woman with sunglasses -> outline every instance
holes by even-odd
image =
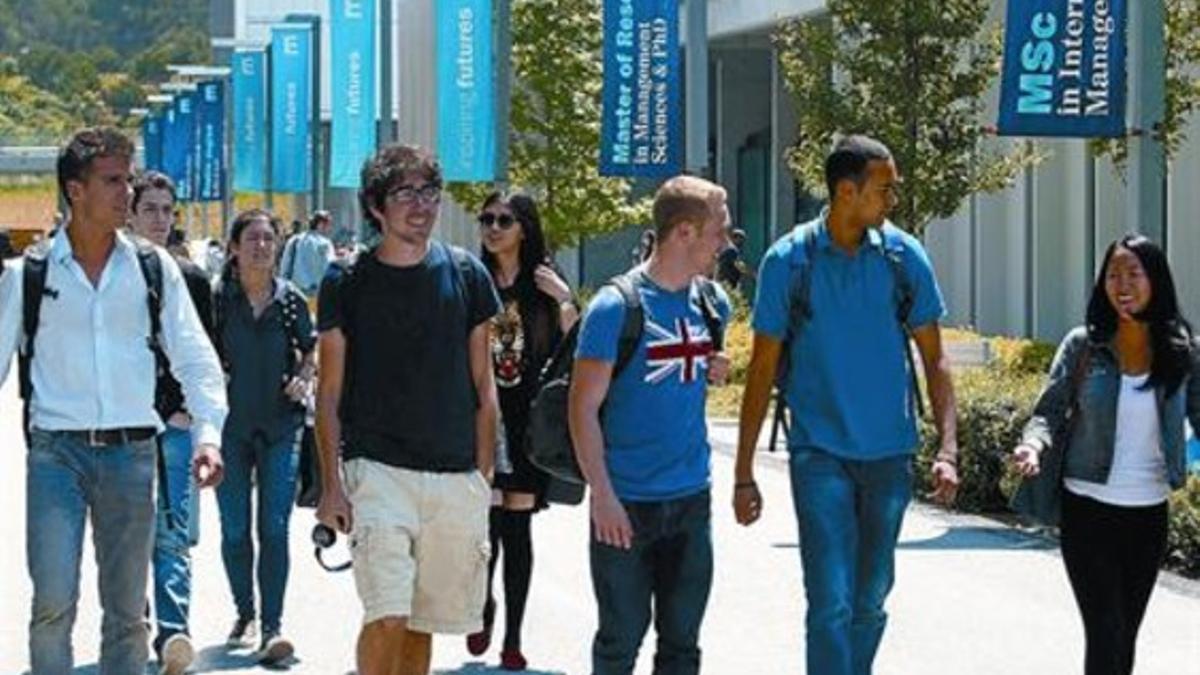
[[[1070,332],[1058,348],[1047,384],[1012,458],[1016,468],[1027,480],[1014,504],[1019,510],[1060,528],[1062,557],[1086,631],[1085,673],[1111,675],[1132,673],[1137,635],[1167,546],[1168,492],[1182,487],[1185,479],[1184,418],[1200,429],[1200,360],[1189,324],[1181,315],[1167,258],[1158,246],[1140,235],[1128,235],[1109,245],[1088,305],[1086,324]],[[1055,497],[1061,497],[1061,518],[1055,511]],[[1051,497],[1033,501],[1034,493]]]
[[[483,631],[467,636],[468,651],[481,656],[489,648],[496,606],[490,587],[499,556],[503,551],[506,610],[505,636],[500,667],[506,670],[524,670],[527,662],[521,650],[521,629],[531,576],[533,559],[530,532],[531,514],[545,505],[544,496],[549,477],[530,463],[525,450],[530,404],[537,391],[538,375],[560,340],[580,316],[570,288],[550,261],[535,201],[525,194],[494,192],[485,199],[479,216],[482,244],[481,258],[491,274],[502,301],[502,311],[492,322],[491,351],[512,468],[511,473],[497,473],[495,480],[496,494],[490,514],[491,559]]]

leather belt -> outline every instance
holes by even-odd
[[[66,430],[57,432],[92,447],[99,447],[121,445],[144,441],[154,438],[158,434],[155,427],[131,427],[129,428],[74,430]]]

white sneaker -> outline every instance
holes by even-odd
[[[160,654],[160,675],[182,675],[192,663],[195,655],[193,646],[188,636],[180,632],[169,637],[163,645]]]

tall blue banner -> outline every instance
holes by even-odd
[[[1111,137],[1125,135],[1126,69],[1126,0],[1009,0],[1007,12],[1004,61],[998,127],[1001,135],[1087,137]]]
[[[173,101],[164,108],[162,126],[162,152],[161,171],[169,177],[178,185],[185,171],[183,170],[184,157],[180,134],[178,127],[177,102]],[[179,197],[179,188],[175,192]]]
[[[197,149],[195,103],[195,95],[191,93],[182,93],[175,98],[175,120],[174,131],[176,138],[174,169],[177,173],[171,176],[176,184],[177,196],[180,201],[192,201],[196,199],[195,182],[197,171]]]
[[[310,25],[291,24],[272,27],[270,88],[271,102],[271,189],[278,192],[293,193],[309,192],[312,188],[312,137],[311,133],[312,87],[312,68],[311,29]]]
[[[447,181],[490,181],[496,177],[496,131],[491,0],[440,0],[436,4],[437,57],[438,153]]]
[[[610,176],[667,177],[680,173],[682,164],[683,128],[681,93],[682,84],[679,39],[678,0],[605,0],[603,18],[604,25],[603,48],[604,52],[600,174]]]
[[[143,160],[144,168],[148,170],[162,171],[162,120],[160,114],[149,114],[142,120]]]
[[[375,0],[331,0],[331,41],[332,117],[330,146],[331,168],[329,183],[332,187],[359,188],[361,165],[374,153],[376,140],[376,97]]]
[[[197,94],[197,139],[199,148],[196,185],[198,201],[220,201],[224,198],[226,174],[224,152],[225,142],[225,106],[224,83],[218,80],[199,83]]]
[[[265,171],[267,150],[266,139],[266,51],[235,52],[232,58],[233,115],[234,119],[233,138],[234,190],[261,192],[266,188]]]

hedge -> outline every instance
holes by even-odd
[[[1008,501],[1019,480],[1010,470],[1005,459],[1018,440],[1042,386],[1055,350],[1053,344],[1009,338],[986,338],[964,330],[946,330],[945,340],[988,340],[996,359],[984,368],[957,368],[954,375],[958,412],[960,490],[953,508],[959,511],[1011,517]],[[1170,503],[1167,567],[1189,577],[1200,578],[1200,477],[1192,476],[1184,489],[1173,494]],[[736,416],[750,348],[750,332],[745,320],[745,308],[739,308],[737,319],[727,332],[726,349],[733,359],[733,377],[730,384],[710,392],[710,414]],[[917,454],[918,495],[931,493],[928,468],[937,449],[937,438],[930,418],[922,421],[922,445]]]

